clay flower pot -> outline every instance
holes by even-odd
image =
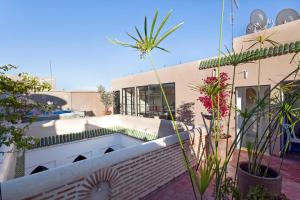
[[[254,187],[258,185],[263,186],[266,191],[271,194],[278,195],[282,194],[281,193],[282,183],[282,177],[278,172],[273,169],[269,167],[268,172],[266,177],[254,175],[248,172],[248,162],[240,162],[239,165],[237,173],[237,183],[238,181],[237,187],[244,197],[246,196],[251,188],[252,187]],[[267,167],[263,165],[261,165],[261,171],[264,172]]]
[[[112,113],[112,111],[108,110],[103,113],[106,115],[111,115]]]

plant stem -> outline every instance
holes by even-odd
[[[233,71],[233,75],[231,87],[230,100],[229,110],[228,117],[227,125],[226,138],[226,145],[225,152],[226,150],[225,154],[227,158],[228,155],[228,143],[229,137],[230,133],[229,135],[230,125],[231,118],[232,106],[233,96],[235,81],[236,65],[234,65]],[[225,172],[225,181],[226,179],[227,174]],[[226,168],[228,167],[226,166],[225,166]],[[226,180],[225,183],[226,185]]]
[[[218,57],[218,63],[217,67],[218,75],[218,86],[220,86],[220,74],[221,56],[221,51],[223,36],[223,28],[224,14],[225,0],[222,0],[221,13],[220,27],[219,38]],[[221,198],[221,194],[220,193],[222,179],[223,178],[219,177],[219,162],[217,162],[216,165],[216,197],[217,199]],[[220,92],[218,92],[217,99],[218,97],[217,104],[217,121],[216,126],[220,126]],[[219,158],[218,157],[218,140],[217,135],[215,138],[216,157],[218,161]],[[216,135],[218,134],[214,134]]]
[[[160,86],[160,87],[164,100],[166,103],[171,119],[173,127],[177,136],[184,159],[184,163],[187,169],[190,179],[192,186],[193,191],[195,199],[197,199],[197,197],[194,184],[196,183],[195,175],[193,171],[193,169],[190,165],[190,163],[184,149],[184,146],[178,130],[178,128],[176,124],[175,119],[171,110],[163,87],[158,73],[155,67],[153,59],[151,55],[152,54],[149,54],[149,58],[151,66],[154,71],[156,78]]]

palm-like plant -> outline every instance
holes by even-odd
[[[134,40],[135,44],[131,44],[119,41],[120,40],[114,39],[110,39],[109,37],[109,41],[117,45],[133,48],[139,51],[140,53],[141,58],[142,58],[156,48],[166,52],[170,51],[160,46],[161,42],[165,39],[171,34],[178,29],[183,25],[183,22],[180,23],[174,26],[167,31],[161,35],[160,34],[164,26],[171,15],[172,14],[172,10],[168,12],[166,16],[165,16],[155,32],[154,30],[155,28],[158,15],[158,11],[156,9],[155,14],[153,20],[152,20],[150,32],[148,34],[148,29],[147,18],[145,15],[144,22],[144,35],[143,37],[137,26],[135,26],[135,29],[137,36],[133,36],[132,34],[126,33],[130,38]]]
[[[120,46],[132,48],[138,50],[140,53],[140,58],[144,58],[148,55],[151,55],[151,51],[155,49],[159,49],[166,52],[170,52],[170,51],[160,46],[161,42],[165,40],[168,36],[178,29],[184,24],[182,22],[174,26],[161,35],[159,34],[165,25],[172,13],[172,11],[169,11],[162,21],[158,27],[156,31],[154,31],[158,15],[158,11],[156,10],[153,20],[151,24],[151,28],[149,34],[148,33],[147,17],[145,17],[144,22],[144,37],[136,26],[134,27],[138,37],[135,37],[127,32],[128,36],[134,40],[135,44],[131,44],[120,41],[116,39],[107,39],[112,43]],[[166,103],[169,114],[171,118],[174,129],[179,141],[180,146],[184,159],[184,163],[186,167],[190,177],[193,188],[193,191],[196,199],[195,183],[197,182],[195,173],[189,161],[184,149],[183,143],[180,136],[176,122],[171,109],[159,76],[154,64],[153,60],[151,56],[149,56],[150,62],[153,69],[155,73],[156,78],[160,86],[161,91],[163,99]]]
[[[272,33],[267,35],[265,30],[261,35],[256,36],[252,36],[248,39],[245,40],[245,42],[251,43],[250,48],[249,46],[248,50],[258,45],[260,51],[263,49],[266,44],[269,44],[273,46],[277,46],[278,44],[279,43],[271,39],[275,32]],[[257,101],[258,105],[260,105],[260,108],[256,114],[257,115],[256,132],[255,139],[254,143],[257,144],[259,141],[258,135],[260,123],[261,114],[265,111],[262,110],[263,108],[262,104],[263,105],[260,100],[260,91],[261,63],[261,59],[259,56],[258,62],[258,66],[257,85],[258,90]],[[258,148],[258,146],[254,144],[254,148]],[[256,155],[252,155],[251,158],[254,158],[255,156]],[[255,151],[250,151],[252,152],[256,152],[257,149],[253,150]],[[256,164],[254,161],[253,166],[256,166]]]
[[[226,46],[225,46],[227,53],[223,53],[225,58],[227,58],[232,65],[233,67],[233,71],[231,87],[230,95],[229,112],[228,116],[227,129],[226,134],[229,135],[229,127],[230,123],[231,115],[233,100],[233,94],[235,86],[235,80],[236,70],[237,66],[242,65],[240,64],[252,63],[252,61],[250,61],[251,55],[243,57],[244,56],[241,56],[243,52],[243,47],[238,54],[233,48],[231,52]],[[227,152],[227,148],[226,146],[226,150]]]
[[[243,42],[250,43],[252,44],[248,47],[248,49],[246,50],[252,49],[254,46],[259,45],[260,49],[261,48],[267,44],[271,44],[273,46],[279,45],[277,44],[279,43],[271,39],[272,37],[276,32],[274,32],[270,34],[266,35],[266,31],[264,31],[262,35],[255,36],[251,36]]]
[[[220,161],[217,157],[213,156],[208,156],[205,163],[204,161],[200,168],[199,172],[200,174],[199,178],[198,189],[200,193],[201,200],[203,199],[203,196],[205,192],[209,186],[211,182],[216,171],[215,169],[216,165],[220,165]]]

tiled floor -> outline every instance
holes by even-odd
[[[185,173],[183,174],[157,190],[145,197],[144,200],[195,200],[192,189],[190,180],[188,175],[189,174]],[[300,200],[300,155],[288,155],[282,166],[281,173],[283,177],[282,188],[282,192],[291,200]],[[278,169],[281,161],[280,158],[272,157],[271,165],[274,169]],[[232,174],[235,170],[236,154],[230,164],[229,170],[229,174]],[[206,199],[214,199],[212,195],[213,191],[212,186],[205,192]],[[242,153],[241,160],[246,160],[246,153]]]

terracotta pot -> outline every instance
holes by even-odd
[[[246,196],[251,188],[259,185],[264,187],[264,188],[268,193],[276,195],[280,195],[281,194],[282,182],[282,178],[280,174],[273,169],[269,167],[267,177],[257,176],[249,173],[248,170],[248,162],[240,162],[239,165],[237,173],[237,183],[238,181],[237,187],[238,189],[244,197]],[[261,171],[264,172],[267,167],[263,165],[261,165]]]
[[[226,158],[226,141],[227,139],[219,139],[218,142],[218,157],[221,162],[221,164],[222,166]],[[213,138],[211,138],[212,146],[213,146],[213,150],[209,147],[209,154],[211,155],[214,150],[214,152],[216,152],[215,143],[215,139]],[[228,138],[228,144],[227,151],[228,151],[233,142],[234,141],[230,138]],[[233,158],[231,157],[229,161]]]
[[[112,113],[112,111],[108,110],[109,111],[105,111],[104,114],[107,115],[111,115]]]

